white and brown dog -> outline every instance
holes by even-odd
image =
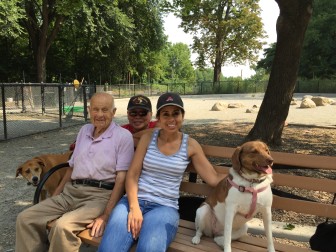
[[[246,222],[253,218],[256,213],[261,212],[263,217],[263,221],[267,240],[268,251],[273,252],[274,248],[271,226],[272,219],[271,212],[272,198],[272,193],[270,185],[272,182],[272,171],[273,159],[266,144],[260,141],[252,141],[245,143],[236,149],[232,157],[232,166],[228,176],[219,183],[201,206],[197,209],[195,221],[196,229],[196,234],[192,239],[192,243],[199,244],[202,234],[210,237],[214,237],[214,241],[220,246],[223,247],[225,252],[231,252],[231,240],[238,239],[247,233],[247,226]]]
[[[44,174],[48,171],[53,167],[59,164],[66,163],[69,159],[72,152],[67,152],[63,154],[47,154],[32,158],[32,159],[28,160],[19,166],[16,171],[16,177],[21,175],[29,182],[26,184],[30,185],[37,186],[42,178],[43,178]],[[63,177],[66,171],[65,169],[60,169],[54,173],[46,182],[41,192],[41,200],[45,199],[47,195],[51,196],[59,184]]]

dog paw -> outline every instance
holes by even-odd
[[[222,236],[216,236],[218,237],[214,237],[214,240],[218,246],[219,245],[222,249],[224,246],[224,237]]]
[[[196,245],[200,243],[200,237],[198,236],[194,236],[192,239],[192,243]]]

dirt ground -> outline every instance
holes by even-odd
[[[0,142],[0,209],[1,213],[0,218],[1,231],[0,238],[0,251],[14,251],[15,237],[15,226],[16,216],[24,209],[32,205],[35,188],[27,185],[27,182],[21,177],[16,178],[15,173],[18,166],[22,163],[31,158],[42,154],[53,153],[59,153],[67,151],[70,143],[72,143],[76,136],[80,126],[66,128],[50,132],[42,133],[31,136]],[[192,107],[197,111],[193,112],[200,114],[197,104],[193,106],[188,100],[187,125],[184,126],[183,131],[189,134],[203,144],[210,144],[214,145],[235,147],[239,145],[252,126],[251,121],[253,118],[248,119],[244,118],[233,123],[234,120],[227,121],[227,116],[223,115],[226,119],[219,121],[217,117],[208,123],[208,118],[200,121],[197,117],[193,122],[190,111]],[[336,128],[332,127],[298,126],[289,124],[284,130],[283,135],[284,144],[280,147],[271,147],[271,150],[299,153],[336,156]],[[298,219],[301,224],[314,225],[322,220],[315,218],[308,218],[301,216],[297,216],[290,214],[274,213],[274,220],[286,221],[294,218]],[[336,172],[326,172],[318,171],[314,176],[326,177],[336,179]],[[124,111],[127,103],[124,101],[117,100],[118,110],[120,114]],[[300,113],[300,110],[295,109],[291,114],[297,120],[300,118],[294,113]],[[329,125],[335,125],[335,121],[329,123],[330,117],[335,117],[335,113],[331,112],[332,114],[327,117]],[[207,107],[201,114],[204,115],[209,109],[208,104]],[[326,109],[334,111],[335,106]],[[311,198],[315,195],[307,195]],[[242,111],[242,115],[247,116]],[[326,200],[331,199],[328,196]]]

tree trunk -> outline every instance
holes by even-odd
[[[276,50],[269,81],[267,89],[255,123],[253,127],[245,139],[246,141],[259,139],[271,145],[279,145],[283,142],[281,138],[283,129],[288,113],[292,97],[294,92],[299,66],[300,56],[305,34],[312,12],[312,0],[276,0],[280,9],[280,13],[277,22],[277,41]]]
[[[35,58],[36,58],[37,76],[37,83],[46,82],[46,59],[47,51],[45,43],[46,42],[42,40],[42,42],[40,39],[40,44],[36,46],[38,46],[38,47]]]
[[[46,82],[46,64],[47,54],[50,47],[52,43],[55,39],[61,27],[61,25],[64,20],[64,16],[57,14],[55,5],[48,2],[48,0],[43,0],[41,4],[40,8],[37,8],[34,2],[30,1],[26,2],[25,8],[27,19],[23,21],[25,27],[29,35],[30,40],[37,73],[36,80],[38,82]]]
[[[221,36],[220,33],[217,33],[216,36],[216,56],[214,66],[214,73],[213,84],[214,90],[216,85],[217,85],[218,89],[217,91],[219,91],[220,81],[221,72],[222,62],[223,61],[222,58],[223,49],[221,40]]]

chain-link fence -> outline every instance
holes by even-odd
[[[141,94],[149,96],[156,95],[169,91],[179,93],[183,95],[192,94],[226,94],[249,93],[264,93],[267,87],[268,81],[235,80],[230,81],[222,81],[214,84],[210,82],[186,83],[150,84],[117,84],[91,85],[87,84],[81,85],[76,89],[73,84],[42,83],[0,83],[0,141],[12,138],[18,137],[69,126],[86,123],[88,119],[87,104],[90,97],[96,92],[108,92],[119,98],[126,98],[137,94]],[[299,80],[295,89],[295,93],[305,92],[310,93],[336,93],[336,81],[332,80],[311,80],[307,81]]]
[[[1,112],[0,117],[0,140],[4,140],[8,139],[32,134],[56,129],[62,127],[66,127],[87,122],[87,98],[90,94],[87,88],[82,86],[77,89],[72,85],[56,84],[34,84],[26,83],[22,84],[18,83],[2,83],[1,85],[0,96],[1,96],[0,105]]]

